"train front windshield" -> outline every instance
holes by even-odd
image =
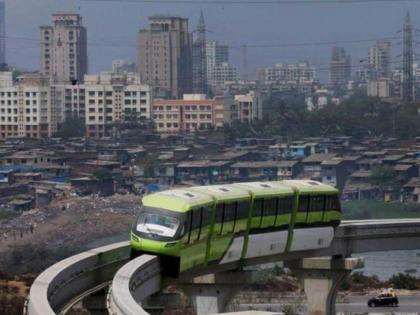
[[[151,238],[165,240],[174,239],[177,234],[181,228],[181,218],[176,216],[177,214],[166,210],[154,208],[147,207],[143,207],[142,211],[138,217],[136,224],[136,231],[143,237],[147,235]]]

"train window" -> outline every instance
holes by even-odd
[[[236,215],[237,208],[237,204],[235,201],[234,203],[226,204],[225,207],[225,213],[223,227],[223,233],[227,233],[235,231],[234,230]]]
[[[237,203],[233,202],[235,203],[226,204],[225,207],[225,213],[224,222],[234,221],[236,217],[236,207]]]
[[[190,235],[191,229],[190,231],[192,216],[192,211],[189,211],[186,215],[185,219],[185,223],[182,235],[184,244],[185,243],[189,243],[190,239]]]
[[[198,208],[200,209],[195,209],[191,212],[192,214],[192,226],[191,230],[194,230],[200,228],[202,215],[202,208]]]
[[[239,202],[238,205],[237,220],[246,219],[248,218],[249,214],[249,202],[247,201],[242,201],[244,202]]]
[[[329,195],[331,196],[326,196],[326,210],[333,210],[340,211],[340,204],[338,199],[338,195]]]
[[[279,198],[272,198],[268,199],[265,199],[264,202],[264,216],[275,216],[277,211],[276,212],[277,204],[277,199]]]
[[[278,211],[278,215],[288,214],[292,213],[293,209],[294,197],[292,196],[290,197],[280,198],[279,201]]]
[[[207,207],[203,207],[203,214],[202,223],[202,227],[206,226],[210,226],[211,225],[212,215],[212,207],[210,206],[205,206]]]
[[[216,216],[215,223],[218,224],[216,223],[220,224],[220,229],[215,233],[221,234],[222,232],[224,216],[225,208],[225,204],[218,204],[216,210]]]
[[[309,207],[309,196],[300,196],[299,199],[299,212],[307,212]]]
[[[192,216],[192,221],[191,232],[190,241],[194,242],[200,238],[200,232],[202,216],[202,208],[200,208],[192,211],[191,210]]]
[[[256,199],[254,200],[253,209],[253,216],[254,218],[261,217],[263,214],[264,199]]]
[[[325,195],[320,195],[316,196],[311,196],[310,211],[324,211],[325,207]]]

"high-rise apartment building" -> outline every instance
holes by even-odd
[[[192,47],[192,63],[193,61],[192,70],[193,80],[192,85],[193,93],[202,94],[207,93],[207,73],[206,69],[207,65],[206,60],[206,29],[203,12],[201,12],[198,25]]]
[[[266,84],[280,83],[281,84],[311,84],[315,82],[316,78],[316,68],[309,65],[309,62],[303,61],[296,64],[276,64],[275,67],[262,68],[258,70],[258,79],[262,82]]]
[[[207,82],[211,81],[214,67],[219,66],[223,63],[229,63],[229,49],[228,45],[222,44],[215,41],[207,41],[206,44],[206,61],[207,63],[206,68],[207,78]]]
[[[391,40],[378,40],[373,47],[370,48],[368,54],[368,63],[371,74],[371,79],[389,78],[391,74]]]
[[[192,52],[191,35],[188,29],[188,19],[179,17],[158,15],[149,18],[150,24],[149,29],[141,30],[138,35],[138,68],[142,82],[152,85],[156,95],[176,98],[180,98],[185,93],[191,92],[192,88]]]
[[[78,14],[68,13],[52,14],[53,26],[41,26],[41,65],[42,73],[49,76],[55,82],[67,82],[82,81],[84,76],[87,72],[88,63],[87,50],[87,33],[86,28],[82,26],[82,17]]]
[[[6,40],[5,19],[6,15],[5,8],[5,4],[2,0],[0,3],[0,69],[5,67],[6,61]]]
[[[118,60],[113,60],[112,65],[112,73],[116,73],[120,74],[127,73],[132,73],[136,71],[135,63],[131,61],[120,59]]]
[[[344,86],[351,78],[351,68],[350,55],[346,53],[345,49],[342,47],[333,47],[332,50],[330,68],[330,83],[336,88],[340,88]]]
[[[237,80],[237,72],[236,67],[228,63],[222,63],[218,65],[213,67],[212,72],[211,78],[209,81],[209,85],[213,87],[222,86],[227,82],[233,81]]]

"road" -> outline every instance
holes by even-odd
[[[348,296],[349,304],[340,303],[336,305],[336,310],[338,313],[351,314],[368,314],[369,312],[373,314],[393,314],[416,315],[420,314],[420,295],[412,295],[408,296],[399,296],[400,307],[383,307],[369,308],[367,305],[368,296]],[[238,307],[240,311],[252,310],[256,310],[278,312],[282,311],[283,307],[282,305],[274,304],[242,304]],[[303,306],[301,310],[301,314],[306,314],[306,306]]]
[[[346,304],[337,304],[336,311],[347,312],[375,312],[373,313],[378,314],[401,313],[420,313],[420,296],[416,295],[414,296],[398,296],[400,306],[395,308],[393,307],[381,307],[371,308],[367,307],[368,296],[349,296],[348,298],[350,303]]]

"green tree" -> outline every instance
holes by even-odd
[[[416,280],[416,278],[407,273],[399,273],[397,274],[392,276],[389,281],[396,289],[404,289],[413,290],[417,289]]]
[[[66,138],[64,139],[75,137],[84,137],[86,134],[85,120],[81,118],[77,117],[70,116],[66,118],[66,119],[63,123],[59,124],[58,128],[58,132],[57,132],[53,135],[56,137]]]
[[[391,166],[385,165],[379,165],[372,168],[372,172],[371,181],[372,184],[379,187],[382,191],[389,189],[398,189],[399,187],[398,181],[396,180],[396,176],[395,172]]]

